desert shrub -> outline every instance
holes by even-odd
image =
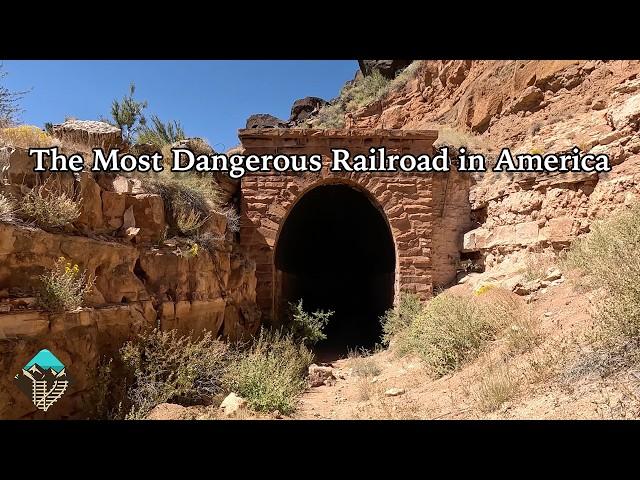
[[[162,198],[169,213],[171,228],[179,234],[189,236],[194,235],[209,218],[213,210],[219,208],[219,191],[211,176],[202,176],[191,173],[178,173],[165,172],[145,178],[149,191],[159,194]]]
[[[14,127],[0,129],[0,143],[16,147],[27,148],[49,147],[54,146],[59,143],[59,142],[49,135],[43,130],[37,127],[29,125],[22,125]]]
[[[484,153],[488,150],[486,142],[483,138],[458,129],[454,129],[444,126],[434,126],[433,128],[438,129],[438,137],[434,144],[437,149],[444,146],[450,147],[450,149],[456,150],[464,146],[468,152],[480,152]]]
[[[86,294],[90,292],[93,287],[95,279],[92,275],[88,274],[86,270],[80,271],[79,266],[71,262],[67,262],[64,257],[60,257],[50,271],[40,277],[42,285],[38,293],[38,305],[46,310],[56,312],[74,310],[82,306]]]
[[[323,129],[340,129],[345,127],[345,112],[343,104],[339,102],[322,107],[318,113],[316,122],[312,126]]]
[[[226,217],[227,221],[227,229],[229,232],[236,233],[240,231],[240,216],[237,210],[233,206],[224,207],[220,212]]]
[[[401,88],[405,86],[411,79],[415,78],[423,64],[423,60],[415,60],[404,69],[392,80],[390,82],[387,89],[389,91],[393,91]]]
[[[400,354],[412,353],[418,355],[436,375],[441,376],[454,370],[466,361],[476,358],[488,341],[493,340],[499,327],[495,322],[495,316],[486,306],[472,298],[460,297],[443,293],[428,302],[423,309],[409,324],[406,328],[401,329],[395,336],[397,343],[396,348]]]
[[[640,275],[640,205],[636,205],[605,220],[594,223],[589,234],[574,242],[566,258],[567,266],[578,269],[586,276],[586,280],[594,287],[603,287],[606,293],[599,310],[598,316],[600,321],[602,341],[615,341],[621,338],[637,338],[640,334],[640,283],[637,279]]]
[[[349,364],[352,369],[352,373],[357,376],[366,378],[370,377],[374,377],[380,374],[382,370],[375,359],[371,357],[371,352],[364,349],[355,349],[357,350],[349,351],[348,355],[349,359]]]
[[[15,221],[15,210],[16,210],[14,202],[9,198],[0,193],[0,223],[11,223]]]
[[[489,367],[482,377],[473,394],[473,398],[478,409],[486,413],[494,411],[501,407],[507,401],[514,397],[517,391],[517,383],[507,365],[494,365]]]
[[[532,255],[528,255],[524,262],[524,276],[527,281],[539,280],[543,279],[549,270],[557,265],[559,258],[557,254],[552,250],[533,249]]]
[[[176,212],[174,218],[176,227],[180,233],[186,236],[190,236],[196,234],[200,228],[204,225],[209,218],[208,216],[205,217],[203,213],[191,208],[187,208],[181,205],[176,208]]]
[[[223,392],[222,380],[229,357],[229,350],[225,343],[213,338],[210,332],[206,332],[196,341],[190,336],[181,336],[174,330],[161,332],[157,329],[139,336],[136,340],[127,342],[120,351],[120,357],[126,371],[126,375],[129,380],[127,391],[127,418],[138,419],[146,417],[150,410],[158,404],[169,402],[186,405],[209,402],[216,395]]]
[[[313,345],[327,338],[323,331],[334,313],[332,310],[327,312],[319,310],[312,313],[306,312],[303,307],[303,300],[301,299],[296,303],[289,303],[289,318],[286,324],[287,332],[291,334],[295,339],[300,341],[307,345]]]
[[[398,305],[394,308],[387,311],[381,319],[383,330],[383,342],[388,345],[394,335],[406,328],[423,312],[423,306],[418,296],[412,293],[402,292],[399,299]]]
[[[81,199],[69,193],[58,187],[49,187],[48,182],[43,185],[38,186],[34,188],[21,199],[19,213],[28,220],[32,220],[39,226],[43,228],[58,228],[73,222],[81,215]]]
[[[145,124],[141,126],[138,132],[138,143],[150,143],[161,148],[166,145],[170,145],[187,137],[181,124],[176,121],[164,123],[157,115],[153,115],[151,119],[151,125],[145,123]]]
[[[196,236],[191,237],[194,242],[199,245],[204,249],[212,253],[219,249],[224,242],[224,237],[219,237],[214,235],[210,232],[203,232],[205,233],[194,235]]]
[[[268,331],[263,329],[253,343],[245,350],[239,350],[234,360],[230,363],[225,375],[224,383],[227,389],[234,392],[247,400],[250,407],[258,411],[271,412],[276,410],[284,414],[288,414],[294,410],[296,397],[305,390],[307,369],[313,360],[313,354],[301,343],[295,340],[293,335],[284,333],[280,331]]]
[[[376,69],[369,75],[363,77],[357,81],[344,87],[340,94],[341,101],[345,104],[347,111],[352,111],[367,105],[381,98],[388,90],[390,81],[383,76]]]

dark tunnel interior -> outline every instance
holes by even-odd
[[[287,304],[302,299],[307,313],[320,309],[335,312],[325,330],[327,338],[316,346],[315,350],[321,361],[328,361],[345,355],[349,349],[362,348],[372,349],[380,340],[381,333],[380,316],[392,306],[394,293],[395,249],[390,230],[383,213],[374,206],[365,193],[343,184],[319,186],[306,193],[295,205],[285,221],[276,248],[276,268],[279,272],[280,283],[278,303],[282,312],[286,312]]]

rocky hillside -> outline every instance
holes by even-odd
[[[184,334],[205,329],[228,338],[238,338],[256,331],[260,315],[255,308],[255,264],[239,252],[236,240],[237,216],[234,200],[238,186],[224,180],[211,178],[207,188],[217,193],[217,202],[198,224],[199,236],[181,234],[176,228],[176,205],[171,203],[171,195],[188,194],[192,186],[168,177],[151,189],[150,179],[84,171],[79,174],[33,173],[33,162],[15,131],[13,137],[3,139],[6,145],[0,149],[3,176],[0,193],[27,212],[25,198],[29,199],[31,218],[19,217],[15,205],[2,213],[6,216],[0,224],[0,356],[1,370],[7,373],[0,382],[7,382],[29,359],[28,354],[47,345],[76,376],[64,412],[57,410],[56,416],[76,415],[86,409],[88,390],[101,357],[112,353],[138,332],[157,326],[164,330],[175,329]],[[94,287],[84,300],[83,307],[72,312],[53,313],[42,308],[38,301],[41,276],[52,270],[61,256],[70,265],[78,265],[95,279]],[[103,123],[74,121],[53,127],[53,137],[44,140],[57,143],[63,151],[86,151],[95,146],[110,148],[124,145],[119,130]],[[43,417],[48,415],[36,410],[27,398],[0,383],[0,418]],[[53,223],[58,206],[65,204],[74,213],[68,222]],[[18,133],[31,132],[23,127],[17,127]],[[72,367],[78,362],[84,365],[80,370]]]
[[[608,154],[614,167],[609,174],[486,174],[478,177],[469,197],[476,228],[464,236],[464,249],[472,259],[491,267],[520,250],[530,251],[562,246],[577,236],[588,231],[592,220],[633,201],[640,191],[640,135],[640,61],[422,61],[406,84],[365,107],[348,114],[355,128],[440,129],[439,144],[464,145],[492,156],[505,146],[517,153],[561,153],[577,145],[583,151]]]

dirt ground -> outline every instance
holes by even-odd
[[[332,363],[336,380],[334,385],[311,388],[301,396],[298,410],[292,418],[305,419],[589,419],[636,418],[640,411],[640,370],[625,367],[604,379],[588,361],[590,357],[588,344],[589,332],[593,329],[594,294],[577,293],[568,282],[548,289],[528,304],[540,335],[539,344],[525,353],[510,354],[500,337],[475,361],[456,372],[438,379],[432,378],[417,358],[397,358],[392,348],[364,358],[345,358]],[[499,405],[486,405],[486,397],[493,398],[492,391],[502,388],[508,399]]]

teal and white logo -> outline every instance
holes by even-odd
[[[71,383],[71,379],[67,375],[64,364],[54,355],[48,349],[42,349],[22,368],[22,373],[16,374],[14,378],[18,386],[25,394],[31,398],[33,403],[37,408],[46,412],[52,405],[64,395]]]

